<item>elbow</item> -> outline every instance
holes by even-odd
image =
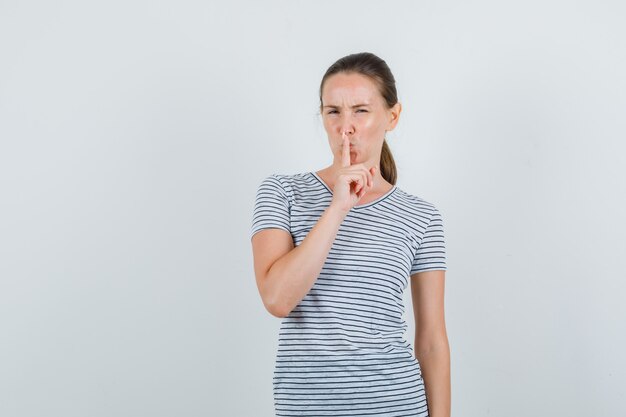
[[[284,318],[290,313],[293,308],[288,305],[284,302],[284,297],[277,293],[276,288],[272,289],[266,287],[262,293],[263,302],[266,309],[269,313],[275,317],[280,318]]]
[[[268,312],[273,316],[278,318],[282,318],[286,316],[285,308],[278,301],[276,296],[271,293],[271,289],[266,285],[259,285],[259,290],[263,304],[267,312]],[[259,281],[262,284],[268,281],[264,279]]]
[[[442,351],[449,351],[449,343],[446,334],[440,334],[435,336],[425,337],[416,336],[415,345],[416,351],[423,353],[428,353]]]
[[[284,318],[289,314],[291,309],[287,307],[283,301],[282,303],[278,297],[265,297],[264,300],[264,304],[266,309],[269,313],[275,317],[280,318]]]
[[[289,314],[289,310],[283,306],[279,304],[266,304],[266,309],[269,313],[275,317],[279,318],[283,318],[287,316]]]
[[[291,310],[295,307],[285,302],[285,297],[281,292],[277,285],[275,280],[271,281],[268,277],[269,273],[266,273],[265,279],[259,280],[261,284],[259,288],[265,309],[273,316],[279,318],[283,318],[290,314]],[[275,284],[272,286],[267,284],[271,282]]]

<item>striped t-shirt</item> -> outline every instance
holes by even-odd
[[[278,349],[275,360],[273,387],[276,416],[428,416],[428,407],[420,365],[404,335],[407,325],[402,316],[404,312],[403,291],[407,288],[410,274],[430,270],[446,270],[442,216],[433,204],[395,187],[379,198],[368,203],[354,206],[345,216],[315,284],[297,306],[281,321]],[[257,190],[252,220],[250,238],[258,231],[269,228],[283,229],[291,234],[295,247],[302,242],[332,200],[332,191],[314,171],[294,174],[272,174],[263,180]]]

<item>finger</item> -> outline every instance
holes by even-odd
[[[362,184],[361,180],[357,180],[357,186],[355,190],[356,190],[357,197],[360,199],[363,194],[364,190],[363,184]]]
[[[368,169],[361,163],[360,164],[356,164],[351,166],[356,169],[356,175],[360,176],[361,182],[361,187],[364,188],[371,188],[373,182]]]
[[[360,198],[366,194],[370,189],[371,188],[367,185],[368,183],[366,175],[362,174],[363,178],[363,184],[361,188]]]
[[[342,148],[342,167],[349,167],[350,165],[350,156],[349,139],[345,132],[345,130],[342,134],[343,141]]]
[[[358,178],[354,181],[356,181],[355,192],[358,196],[358,194],[363,188],[362,179],[360,178]]]

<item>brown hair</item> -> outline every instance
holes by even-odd
[[[322,79],[319,90],[320,102],[320,112],[322,109],[322,92],[325,81],[331,76],[338,73],[348,73],[355,72],[371,78],[377,86],[388,108],[393,107],[398,101],[394,77],[386,62],[374,54],[366,52],[362,52],[345,56],[339,59],[328,68]],[[397,172],[395,162],[386,140],[384,140],[381,152],[380,165],[381,174],[386,181],[395,185],[397,180]]]

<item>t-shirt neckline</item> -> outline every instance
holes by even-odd
[[[352,208],[357,210],[369,207],[375,205],[380,202],[384,200],[396,191],[397,185],[394,184],[392,188],[387,192],[378,198],[368,203],[354,206]],[[315,171],[308,172],[321,183],[332,197],[333,193],[329,186],[327,185]]]

